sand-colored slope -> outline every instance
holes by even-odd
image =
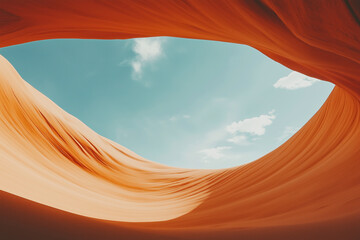
[[[214,40],[248,44],[275,60],[295,70],[333,83],[337,85],[318,113],[294,136],[282,146],[253,163],[229,169],[215,170],[196,170],[172,168],[148,161],[117,144],[96,134],[77,119],[65,112],[23,80],[4,58],[0,58],[0,189],[3,190],[0,219],[9,226],[18,221],[18,227],[33,236],[47,237],[55,232],[59,238],[78,234],[95,239],[94,231],[106,232],[105,238],[127,237],[125,238],[182,239],[216,238],[223,237],[257,239],[287,237],[302,239],[325,237],[336,239],[340,236],[349,239],[359,237],[360,199],[360,63],[359,1],[144,1],[35,1],[5,0],[0,2],[0,46],[7,46],[41,39],[60,38],[98,38],[107,39],[158,36],[171,36]],[[31,200],[46,206],[15,198],[7,193]],[[17,208],[27,213],[23,216],[11,211]],[[5,227],[3,232],[16,234],[9,227]],[[30,213],[39,215],[32,222]],[[51,226],[49,233],[40,226]]]

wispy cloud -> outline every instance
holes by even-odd
[[[279,88],[291,90],[308,87],[312,85],[319,80],[315,78],[309,77],[305,75],[298,72],[292,71],[288,76],[280,78],[273,86],[276,88]]]
[[[272,124],[273,120],[275,119],[274,110],[273,110],[268,113],[269,114],[264,114],[257,117],[250,118],[238,121],[239,122],[234,122],[226,127],[226,130],[230,133],[234,134],[239,132],[243,133],[247,133],[260,136],[265,134],[265,127],[266,127]]]
[[[228,142],[243,146],[245,146],[251,144],[247,137],[248,136],[242,135],[237,135],[239,136],[234,136],[226,140],[228,141]]]
[[[300,129],[297,127],[286,126],[281,136],[279,138],[278,136],[278,141],[285,141],[291,137],[293,135]]]
[[[178,116],[171,116],[169,119],[169,121],[173,122],[178,120],[185,119],[189,119],[192,117],[190,115],[184,114],[186,115]]]
[[[139,39],[134,39],[134,43],[132,49],[136,54],[135,58],[131,61],[131,65],[133,70],[132,78],[136,80],[140,79],[142,77],[143,67],[147,64],[156,60],[164,54],[163,51],[163,44],[165,40],[161,38],[137,38]]]
[[[273,123],[274,118],[275,120],[274,109],[266,114],[251,118],[241,120],[237,122],[234,122],[228,126],[217,129],[207,134],[206,140],[207,141],[203,142],[201,150],[196,152],[202,154],[202,162],[209,164],[213,164],[212,160],[218,160],[230,162],[233,161],[243,160],[244,155],[249,154],[249,152],[244,152],[238,147],[242,146],[246,146],[250,145],[255,141],[254,136],[260,136],[265,134],[265,128]],[[228,144],[224,143],[227,142]]]
[[[225,157],[224,151],[227,150],[231,149],[233,147],[227,146],[218,146],[220,147],[209,148],[201,150],[198,153],[202,154],[204,160],[213,159],[219,159]]]

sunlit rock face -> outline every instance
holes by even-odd
[[[357,239],[360,235],[360,63],[360,50],[359,1],[171,1],[167,0],[137,1],[34,1],[7,0],[0,2],[0,45],[4,47],[36,40],[58,38],[80,38],[119,39],[156,36],[170,36],[231,42],[250,45],[276,61],[298,72],[336,84],[335,88],[323,106],[303,128],[279,148],[252,163],[234,168],[217,170],[196,170],[172,168],[148,161],[118,144],[98,135],[78,120],[65,112],[23,80],[6,59],[0,58],[0,186],[1,238],[75,239],[210,239]]]

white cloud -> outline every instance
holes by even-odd
[[[271,125],[273,120],[274,118],[275,120],[274,109],[267,114],[264,114],[257,117],[250,118],[238,121],[239,122],[234,122],[226,127],[226,130],[231,133],[234,134],[238,132],[247,133],[260,136],[265,134],[265,127]]]
[[[250,143],[247,138],[247,136],[243,135],[237,135],[239,136],[235,136],[231,138],[227,139],[227,141],[235,144],[245,146],[245,145],[249,145]]]
[[[185,119],[189,119],[190,117],[190,115],[183,115],[184,120]]]
[[[312,85],[319,80],[315,78],[309,77],[305,75],[298,72],[292,71],[288,76],[281,78],[273,85],[275,88],[279,88],[291,90],[308,87]]]
[[[293,135],[300,129],[296,127],[292,127],[288,126],[286,127],[285,128],[283,134],[279,137],[278,138],[279,141],[285,141],[291,137]]]
[[[141,78],[142,74],[142,71],[145,64],[152,62],[156,60],[161,56],[163,55],[163,49],[162,45],[164,41],[164,39],[158,38],[137,38],[139,39],[134,39],[134,44],[132,50],[136,53],[136,57],[131,61],[131,65],[133,69],[133,79],[137,79]]]
[[[232,148],[229,146],[220,146],[218,147],[211,148],[200,150],[199,153],[203,154],[203,158],[206,159],[219,159],[225,157],[225,156],[223,152],[224,150],[228,150]]]
[[[142,69],[140,68],[142,67],[141,63],[137,61],[133,61],[132,63],[131,61],[131,64],[133,68],[134,73],[139,74],[140,74]]]

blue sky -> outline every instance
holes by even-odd
[[[279,146],[310,119],[323,103],[333,88],[332,84],[314,79],[295,72],[275,62],[252,48],[242,45],[210,41],[173,38],[152,38],[128,40],[48,40],[29,43],[0,49],[0,53],[10,61],[24,79],[47,96],[65,110],[78,118],[98,133],[119,143],[146,158],[169,165],[190,168],[221,168],[239,165],[255,160]]]

